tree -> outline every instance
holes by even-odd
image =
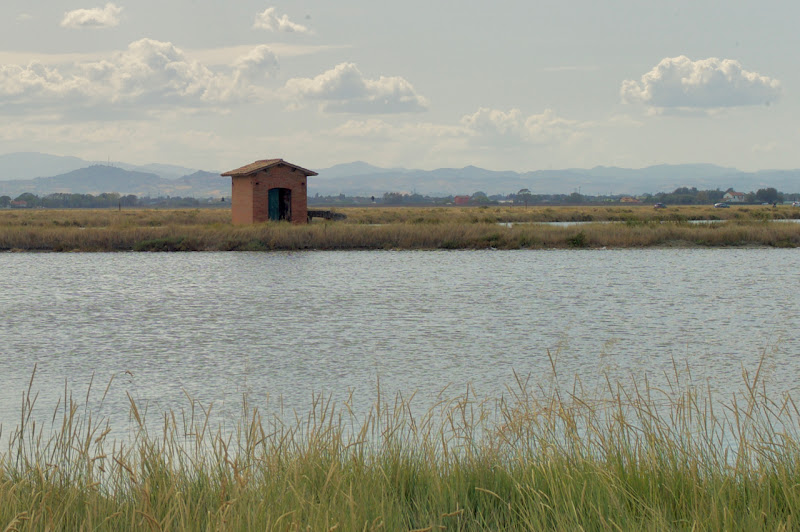
[[[12,198],[6,195],[2,195],[4,196],[0,196],[0,207],[8,207],[10,203],[11,199]]]
[[[567,202],[572,203],[580,203],[584,201],[584,196],[577,192],[573,192],[568,196],[567,201]]]
[[[121,206],[131,207],[137,205],[138,199],[136,195],[129,194],[124,196],[120,197]],[[223,200],[224,202],[224,197]]]
[[[34,207],[39,205],[40,201],[38,196],[31,193],[26,192],[18,196],[14,201],[25,201],[28,207]]]
[[[484,205],[490,203],[489,199],[485,192],[481,191],[477,191],[471,196],[470,201],[475,204],[479,204]]]
[[[778,192],[775,188],[769,187],[770,188],[760,189],[756,192],[756,199],[762,202],[773,203],[777,201],[779,196]]]
[[[397,204],[401,204],[404,199],[404,194],[397,192],[388,192],[383,194],[383,203],[388,205]]]
[[[523,202],[526,208],[533,197],[531,192],[528,188],[520,189],[516,196],[517,201]]]

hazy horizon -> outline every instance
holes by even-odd
[[[480,166],[471,163],[457,164],[449,166],[412,166],[400,164],[388,166],[384,166],[362,159],[338,162],[322,167],[307,166],[311,170],[329,169],[354,165],[365,165],[381,170],[387,170],[432,171],[444,169],[461,169],[473,167],[492,172],[502,172],[527,173],[543,171],[588,170],[600,168],[617,168],[627,170],[642,170],[655,167],[668,166],[689,166],[698,167],[703,166],[716,167],[748,173],[763,171],[788,171],[800,169],[800,164],[796,167],[787,167],[783,168],[767,167],[747,170],[733,166],[720,165],[708,162],[700,161],[677,163],[656,163],[638,167],[630,167],[599,164],[592,166],[569,166],[554,168],[499,168]],[[17,151],[5,153],[0,153],[0,158],[21,155],[39,155],[50,157],[79,159],[88,164],[106,165],[112,167],[116,165],[139,167],[158,166],[170,166],[194,171],[223,172],[230,169],[196,167],[180,163],[157,161],[147,161],[143,163],[136,163],[125,160],[92,160],[83,158],[76,155],[50,153],[32,150],[33,151]],[[240,166],[248,163],[259,159],[253,159],[248,161],[241,161]],[[297,162],[283,157],[288,162]],[[4,177],[0,175],[0,181]]]
[[[319,194],[377,195],[387,192],[418,193],[435,196],[469,194],[479,190],[492,194],[508,194],[526,187],[546,194],[579,191],[593,195],[654,193],[671,191],[681,187],[724,190],[731,188],[747,192],[772,187],[784,192],[794,192],[800,180],[800,170],[765,170],[749,174],[734,168],[707,164],[683,165],[659,165],[642,168],[604,167],[540,170],[525,172],[513,170],[496,170],[470,166],[431,169],[377,167],[359,160],[327,168],[310,168],[320,173],[309,182],[310,189]],[[138,166],[123,162],[113,162],[106,172],[107,161],[93,161],[32,153],[0,154],[0,191],[7,193],[35,192],[44,194],[54,192],[121,192],[139,195],[158,191],[174,196],[180,189],[185,194],[201,197],[219,195],[230,185],[228,178],[220,179],[219,170],[202,169],[156,164]],[[164,180],[159,184],[147,175]],[[177,189],[173,183],[180,178],[181,184]]]

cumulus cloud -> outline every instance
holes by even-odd
[[[540,114],[525,116],[518,108],[505,111],[487,108],[480,108],[477,112],[463,117],[460,122],[473,137],[483,143],[510,145],[515,143],[538,144],[546,144],[556,142],[566,142],[579,137],[589,124],[567,119],[560,117],[552,110],[548,109]]]
[[[525,119],[519,109],[512,109],[507,112],[486,108],[480,108],[477,112],[471,115],[467,115],[462,118],[461,122],[467,129],[479,134],[486,136],[507,137],[522,137],[524,133],[524,125]]]
[[[48,67],[39,63],[33,62],[25,67],[17,65],[0,65],[0,94],[7,103],[22,100],[34,100],[44,98],[66,98],[86,94],[89,90],[87,80],[72,76],[64,76],[56,68]]]
[[[127,51],[117,54],[114,60],[85,65],[83,71],[87,78],[111,89],[109,96],[114,102],[131,102],[159,100],[170,102],[184,99],[196,100],[205,98],[214,80],[214,74],[199,62],[188,60],[180,49],[168,42],[161,42],[149,39],[143,39],[130,44]]]
[[[67,28],[104,28],[115,27],[119,25],[119,16],[123,9],[112,3],[107,3],[103,8],[79,9],[67,12],[61,22],[61,26]]]
[[[173,105],[191,107],[255,100],[264,96],[263,82],[277,69],[277,57],[265,46],[259,46],[236,60],[231,65],[215,70],[187,57],[184,52],[171,43],[147,39],[142,39],[130,44],[126,51],[117,52],[110,60],[78,63],[62,67],[48,66],[34,62],[26,66],[0,64],[0,108],[60,105],[65,103],[118,106],[143,105],[154,107]]]
[[[16,17],[16,21],[19,23],[25,22],[29,21],[33,19],[33,17],[31,14],[23,12],[24,13],[19,13]]]
[[[311,30],[305,26],[290,21],[288,15],[276,16],[276,7],[270,7],[261,13],[257,14],[254,23],[253,28],[258,29],[263,29],[269,31],[273,31],[300,33],[311,33]]]
[[[233,66],[235,72],[234,83],[257,83],[268,77],[278,69],[278,60],[276,54],[266,45],[260,45],[243,55],[234,61]]]
[[[299,101],[311,100],[321,102],[321,109],[326,112],[342,112],[366,114],[385,114],[423,111],[427,109],[427,100],[416,92],[411,83],[401,77],[381,77],[377,79],[366,79],[354,63],[343,63],[313,78],[294,78],[287,81],[285,89],[289,95]]]
[[[713,58],[695,61],[683,56],[672,58],[665,58],[649,72],[643,75],[639,81],[626,80],[622,83],[621,96],[624,103],[641,103],[655,108],[666,109],[708,110],[741,106],[769,104],[778,100],[781,95],[781,85],[778,80],[753,72],[744,70],[739,62],[734,60]]]

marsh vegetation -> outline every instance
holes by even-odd
[[[656,210],[651,207],[568,207],[376,208],[339,209],[348,216],[345,221],[331,222],[315,221],[309,225],[294,226],[284,223],[267,223],[248,226],[231,226],[229,211],[218,209],[126,210],[0,210],[0,250],[77,251],[180,251],[347,249],[526,249],[594,247],[703,246],[738,246],[755,245],[794,247],[800,245],[800,224],[771,222],[800,219],[800,209],[785,206],[780,208],[744,206],[725,209],[690,206]],[[546,222],[585,222],[579,226],[550,226]],[[695,220],[726,221],[712,224],[692,224]]]
[[[304,415],[264,415],[245,401],[237,424],[224,430],[208,424],[212,406],[188,399],[186,409],[159,413],[150,420],[129,393],[130,426],[119,428],[91,416],[91,408],[67,392],[44,424],[36,421],[35,391],[24,394],[19,426],[4,436],[10,443],[0,458],[0,525],[7,530],[47,529],[258,530],[416,530],[779,529],[795,529],[800,502],[800,441],[798,435],[800,412],[791,396],[770,397],[759,368],[742,369],[742,387],[724,400],[713,396],[692,378],[688,368],[675,363],[666,387],[650,387],[646,380],[631,384],[612,382],[592,391],[553,372],[533,380],[519,375],[500,397],[482,400],[469,390],[434,403],[425,413],[416,414],[414,393],[385,398],[377,387],[373,407],[367,412],[353,412],[350,399],[338,404],[319,394]]]

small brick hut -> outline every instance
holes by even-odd
[[[232,177],[232,223],[239,225],[249,224],[272,220],[286,220],[296,224],[308,223],[307,194],[307,177],[319,175],[317,173],[289,163],[280,158],[256,161],[248,165],[220,174]]]

